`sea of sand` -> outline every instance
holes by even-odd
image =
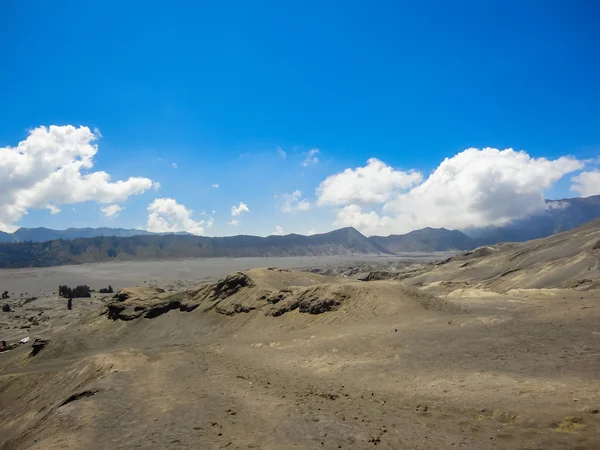
[[[385,266],[398,262],[423,262],[448,258],[456,252],[435,252],[433,253],[412,253],[400,254],[394,257],[365,255],[355,256],[288,257],[272,258],[194,258],[190,259],[129,262],[114,262],[25,269],[0,269],[0,290],[19,296],[49,295],[56,291],[59,285],[67,285],[72,286],[85,284],[97,290],[110,284],[115,289],[151,283],[163,286],[184,285],[214,280],[223,277],[232,272],[260,267],[269,267],[290,268],[344,266],[378,264]]]
[[[9,290],[11,311],[0,315],[0,335],[11,344],[29,336],[30,341],[0,355],[0,448],[4,450],[37,449],[368,449],[537,449],[592,450],[600,447],[600,294],[584,283],[575,288],[514,288],[516,281],[524,285],[548,278],[527,258],[535,273],[511,269],[518,261],[512,252],[501,260],[495,250],[438,263],[449,255],[422,255],[400,258],[359,257],[189,260],[87,265],[0,272],[0,290]],[[96,290],[111,284],[116,290],[127,287],[117,296],[95,292],[90,298],[74,299],[72,311],[54,292],[58,284],[87,284]]]

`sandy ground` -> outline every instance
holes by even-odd
[[[4,328],[16,337],[26,331],[49,342],[37,355],[31,356],[31,344],[0,354],[0,446],[4,449],[160,449],[169,448],[352,449],[378,448],[397,449],[600,449],[600,295],[596,290],[556,289],[516,289],[506,293],[434,282],[422,290],[411,290],[399,281],[359,281],[334,274],[347,272],[348,266],[332,271],[330,261],[327,276],[300,272],[247,271],[254,285],[232,290],[218,299],[215,285],[152,295],[133,301],[131,309],[144,304],[160,305],[175,298],[198,303],[190,313],[175,308],[150,319],[111,320],[104,313],[111,298],[97,295],[85,301],[74,300],[74,309],[67,312],[64,300],[46,296],[16,307],[10,322],[3,314],[4,325],[19,324],[30,315],[49,316],[37,326],[27,329]],[[339,299],[339,306],[313,314],[294,309],[275,317],[266,313],[290,300]],[[389,266],[393,261],[348,263],[354,275],[373,265]],[[263,294],[289,296],[275,305]],[[195,277],[177,275],[177,280],[191,280]],[[125,273],[126,265],[112,273]]]

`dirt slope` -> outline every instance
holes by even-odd
[[[432,282],[449,281],[461,283],[466,282],[475,287],[490,289],[499,292],[505,292],[511,289],[569,287],[589,288],[598,286],[600,278],[600,269],[598,264],[600,255],[600,220],[595,220],[573,230],[525,243],[512,243],[486,247],[454,257],[405,280],[406,284],[414,286],[426,286]]]

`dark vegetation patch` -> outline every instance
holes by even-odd
[[[74,288],[71,288],[65,285],[59,285],[58,292],[60,297],[69,298],[86,298],[91,297],[91,289],[86,285],[80,285]]]
[[[114,291],[111,285],[109,285],[108,288],[102,288],[97,292],[105,294],[106,293],[114,293]]]

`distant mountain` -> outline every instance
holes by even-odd
[[[353,228],[344,228],[327,233],[308,236],[295,235],[260,237],[243,235],[230,237],[208,237],[188,235],[141,235],[129,237],[117,237],[99,236],[91,238],[79,238],[71,240],[58,240],[43,242],[0,243],[0,268],[33,267],[108,261],[114,260],[118,261],[199,257],[263,257],[371,254],[391,254],[388,250],[373,242]]]
[[[149,235],[154,234],[144,230],[132,229],[110,228],[69,228],[65,230],[57,230],[40,227],[38,228],[20,228],[13,233],[6,233],[0,232],[0,242],[22,242],[26,241],[37,242],[41,242],[62,239],[67,239],[88,238],[100,236],[112,236],[127,237],[139,235]]]
[[[477,239],[481,245],[494,244],[500,242],[521,242],[545,237],[575,228],[596,218],[600,217],[600,195],[583,198],[576,198],[556,200],[545,200],[549,208],[542,213],[531,216],[525,219],[515,221],[502,227],[491,227],[467,230],[463,230],[469,236]]]
[[[471,250],[479,245],[478,241],[457,230],[448,230],[444,228],[439,229],[427,227],[423,229],[413,231],[403,235],[391,235],[386,237],[378,236],[373,236],[369,238],[370,241],[389,251],[396,253],[409,252],[427,252],[457,250]]]
[[[45,266],[114,260],[134,260],[167,258],[212,257],[310,256],[363,254],[391,254],[407,252],[425,252],[459,250],[470,250],[480,246],[502,242],[520,242],[545,237],[577,227],[600,216],[600,196],[547,201],[548,209],[544,212],[502,227],[491,227],[459,231],[455,230],[427,228],[400,235],[366,237],[353,228],[344,228],[327,233],[309,236],[293,234],[282,236],[257,237],[253,236],[207,237],[184,234],[155,234],[144,230],[101,228],[70,228],[66,230],[53,230],[45,228],[21,228],[14,233],[0,233],[0,264],[0,268]]]

